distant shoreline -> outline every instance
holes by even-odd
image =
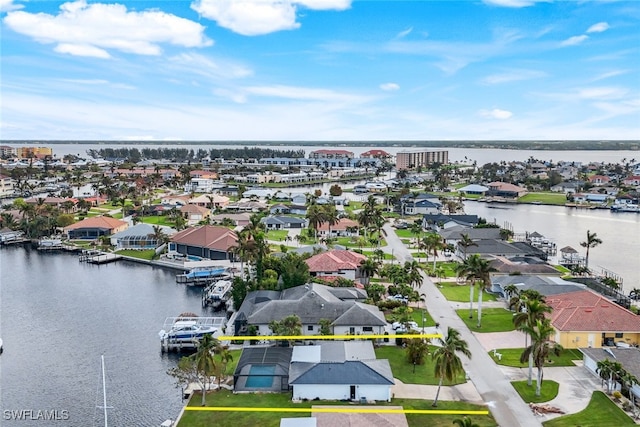
[[[142,145],[172,146],[187,145],[254,146],[315,146],[328,146],[332,147],[341,146],[355,147],[372,146],[380,147],[435,148],[464,148],[487,149],[530,150],[583,151],[622,150],[640,151],[640,140],[575,140],[571,141],[549,140],[516,140],[512,141],[500,140],[493,141],[487,140],[421,141],[375,141],[268,141],[194,141],[168,141],[146,140],[137,141],[119,140],[83,140],[79,141],[69,140],[0,140],[0,144],[41,145],[69,144],[86,145],[127,145],[131,146]]]

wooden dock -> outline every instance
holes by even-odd
[[[97,265],[104,264],[114,262],[118,260],[122,259],[122,256],[114,253],[99,253],[97,254],[93,253],[84,253],[80,255],[79,260],[81,262],[85,262],[93,264],[99,264]]]

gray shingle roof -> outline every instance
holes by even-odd
[[[607,359],[614,361],[620,362],[625,370],[640,379],[640,349],[636,348],[609,348],[615,357],[615,358],[603,348],[581,348],[579,350],[597,362]]]
[[[293,385],[300,384],[341,384],[394,385],[393,377],[388,360],[369,360],[367,361],[356,361],[334,362],[319,363],[299,362],[292,363],[289,370],[289,383]]]

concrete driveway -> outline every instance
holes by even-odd
[[[473,333],[476,338],[484,348],[487,351],[492,351],[493,349],[508,348],[524,348],[526,335],[520,331],[511,331],[507,332],[479,333]]]

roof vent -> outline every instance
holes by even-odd
[[[585,312],[590,313],[592,312],[592,309],[585,309]]]

